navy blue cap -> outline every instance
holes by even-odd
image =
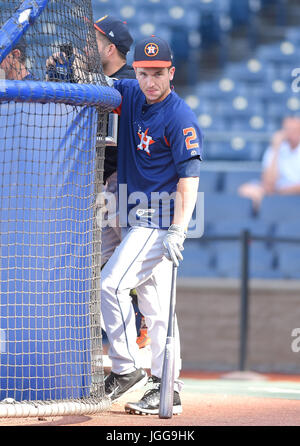
[[[115,44],[118,50],[125,55],[126,55],[130,48],[133,42],[133,39],[128,29],[126,22],[120,20],[108,15],[106,15],[98,20],[94,23],[94,27],[100,32],[106,36],[113,44]]]
[[[172,64],[173,56],[169,44],[164,40],[156,36],[152,36],[139,41],[136,45],[134,53],[134,58],[133,67],[170,67]]]

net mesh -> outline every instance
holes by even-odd
[[[100,229],[97,225],[97,194],[101,188],[103,172],[104,144],[107,114],[102,108],[59,104],[22,103],[9,101],[0,103],[0,358],[0,416],[30,416],[96,412],[109,407],[109,401],[105,399],[100,314]],[[41,81],[106,84],[97,50],[92,13],[91,2],[86,0],[50,0],[44,11],[0,65],[0,75],[3,79],[20,80],[32,79]],[[0,1],[0,29],[20,5],[20,1]],[[64,56],[63,63],[48,64],[52,54]]]

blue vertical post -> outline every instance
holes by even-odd
[[[244,371],[246,367],[247,357],[248,332],[249,312],[249,288],[248,284],[249,280],[249,251],[250,235],[248,230],[244,230],[241,234],[241,260],[242,258],[241,267],[241,291],[240,314],[240,337],[239,360],[239,370]]]

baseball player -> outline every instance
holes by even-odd
[[[202,137],[195,114],[173,90],[170,85],[176,69],[172,65],[172,54],[167,42],[156,36],[139,41],[135,48],[133,64],[137,80],[116,80],[114,86],[122,94],[122,106],[120,118],[118,156],[118,175],[120,224],[123,230],[122,240],[102,270],[102,313],[110,345],[109,354],[112,364],[112,370],[105,380],[105,392],[112,400],[116,400],[126,393],[144,385],[148,379],[146,372],[140,366],[136,341],[135,318],[128,292],[134,286],[137,291],[139,308],[145,317],[151,342],[152,357],[150,382],[152,386],[138,402],[125,404],[125,411],[140,413],[158,414],[161,376],[168,321],[172,266],[182,260],[182,253],[186,232],[197,198],[201,156]],[[179,378],[181,365],[179,334],[176,320],[175,329],[175,357],[174,414],[181,413],[180,391],[182,384]]]

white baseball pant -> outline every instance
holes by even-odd
[[[102,228],[101,245],[101,267],[106,263],[113,253],[116,247],[120,244],[121,240],[121,229],[118,223],[117,195],[117,191],[118,187],[117,182],[117,172],[115,172],[107,179],[106,183],[103,187],[103,201],[106,193],[114,194],[115,198],[116,208],[116,213],[110,216],[110,220],[116,220],[111,226],[107,225]],[[101,219],[100,222],[101,225]]]
[[[122,241],[104,267],[102,271],[102,286],[101,305],[102,313],[110,346],[108,353],[112,363],[112,371],[118,374],[124,374],[132,372],[141,366],[138,353],[139,349],[136,340],[137,335],[134,311],[129,294],[130,289],[136,288],[138,296],[138,305],[145,318],[151,340],[152,359],[151,364],[151,375],[161,378],[168,323],[172,270],[172,263],[163,256],[163,240],[166,230],[148,228],[135,226],[129,229]],[[175,324],[175,388],[180,389],[182,383],[178,380],[181,366],[179,333],[176,319]]]

